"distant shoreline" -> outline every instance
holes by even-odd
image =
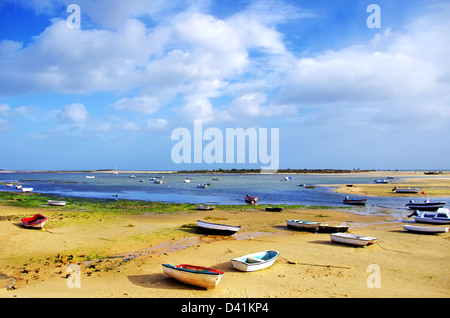
[[[357,174],[361,175],[368,174],[386,174],[386,176],[395,176],[426,175],[443,176],[450,175],[450,170],[375,170],[373,169],[369,170],[329,169],[280,169],[274,172],[267,171],[263,171],[256,169],[215,169],[211,170],[199,169],[197,170],[181,170],[177,171],[167,170],[132,170],[116,171],[120,174],[314,174],[321,175],[319,174],[329,175],[336,174],[340,175],[351,174]],[[0,170],[0,173],[10,174],[15,173],[64,173],[109,174],[114,172],[116,170],[110,169],[102,169],[98,170]]]

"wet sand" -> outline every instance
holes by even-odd
[[[450,234],[420,235],[403,230],[402,223],[387,215],[358,215],[344,210],[300,209],[278,212],[266,212],[257,206],[252,210],[185,211],[174,214],[123,215],[87,214],[80,216],[73,212],[62,211],[56,207],[45,207],[34,209],[2,206],[0,201],[0,273],[17,279],[13,290],[0,289],[0,298],[42,297],[57,298],[123,297],[180,298],[287,298],[408,297],[431,298],[450,296]],[[379,243],[362,248],[337,244],[330,241],[329,234],[304,232],[288,229],[285,222],[289,219],[301,219],[336,224],[347,223],[352,233],[377,237]],[[206,290],[178,282],[162,272],[163,263],[176,264],[186,263],[210,267],[226,272],[216,289]],[[245,273],[232,269],[231,258],[269,249],[278,250],[281,254],[273,266],[257,272]],[[198,233],[195,224],[198,219],[210,222],[242,226],[241,230],[232,237],[211,236]],[[45,231],[22,228],[19,218],[43,212],[49,219]],[[70,264],[79,264],[79,282],[70,277]],[[379,272],[372,271],[372,264],[378,265]],[[380,283],[378,289],[372,282]]]

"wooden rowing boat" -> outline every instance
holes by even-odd
[[[232,235],[236,233],[241,227],[242,226],[237,226],[218,224],[206,222],[198,220],[197,223],[198,228],[204,233],[208,234],[219,235]]]
[[[441,227],[425,226],[407,225],[403,225],[403,228],[406,230],[414,232],[423,233],[429,233],[427,234],[434,233],[446,233],[450,230],[449,229],[448,227]]]
[[[346,197],[343,201],[344,204],[355,205],[365,205],[368,199],[351,199],[348,197]]]
[[[55,206],[65,206],[66,204],[66,202],[64,201],[57,201],[53,200],[49,200],[46,202],[50,205]]]
[[[301,220],[295,219],[293,220],[286,220],[287,226],[293,228],[300,230],[311,231],[315,232],[314,231],[318,230],[318,229],[321,224],[320,222],[316,222]]]
[[[333,242],[346,244],[365,247],[367,245],[374,244],[377,240],[376,238],[367,236],[363,236],[347,233],[332,233],[334,234],[330,234],[330,238]]]
[[[33,217],[29,218],[25,218],[21,219],[22,224],[26,227],[39,227],[42,229],[44,226],[48,218],[40,214],[35,214]]]
[[[348,230],[349,226],[345,225],[336,225],[324,224],[320,224],[318,230],[319,233],[336,233],[345,232]]]
[[[268,250],[243,256],[235,258],[231,260],[233,267],[238,270],[246,272],[255,271],[267,268],[273,265],[280,253],[278,251]]]
[[[169,276],[182,282],[188,284],[197,286],[208,289],[215,288],[220,281],[224,273],[220,271],[209,268],[193,265],[183,264],[177,265],[163,264],[163,272]]]

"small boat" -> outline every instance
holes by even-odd
[[[353,234],[347,233],[332,233],[334,234],[330,234],[330,238],[333,242],[346,244],[365,247],[367,245],[374,244],[377,240],[376,238],[367,236],[361,236]]]
[[[385,179],[377,179],[373,181],[373,183],[380,184],[385,184],[389,183],[389,180]]]
[[[428,211],[419,211],[417,210],[413,213],[407,216],[409,217],[414,216],[414,218],[415,222],[420,223],[442,224],[450,224],[450,213],[448,208],[440,208],[435,211],[436,212]]]
[[[85,176],[86,179],[93,179],[96,177],[94,176]]]
[[[438,209],[443,207],[446,203],[447,202],[442,201],[432,202],[428,197],[421,203],[417,203],[412,200],[407,204],[406,205],[409,209],[425,211],[435,211]]]
[[[197,223],[198,228],[203,232],[207,234],[222,235],[232,235],[236,233],[242,227],[240,226],[224,225],[220,224],[210,223],[198,220]]]
[[[310,189],[314,189],[316,187],[313,185],[304,185],[304,188]]]
[[[15,189],[21,190],[19,189],[22,189],[22,185],[17,185],[16,184]]]
[[[189,183],[192,181],[190,179],[186,179],[185,178],[184,183]]]
[[[131,175],[131,176],[128,177],[130,178],[136,178],[136,176],[135,175]]]
[[[209,184],[208,184],[202,183],[204,184],[199,184],[198,183],[197,188],[208,188],[209,186]]]
[[[425,226],[405,225],[403,225],[403,228],[406,230],[414,232],[423,233],[446,233],[450,230],[449,229],[448,227],[441,227]]]
[[[32,192],[33,190],[33,188],[21,188],[21,189],[23,193],[28,192]]]
[[[197,210],[214,210],[215,208],[215,206],[199,205],[197,206]]]
[[[25,227],[39,227],[42,229],[44,226],[48,218],[40,214],[35,214],[33,217],[29,218],[25,218],[21,219],[22,223]]]
[[[221,178],[219,177],[212,177],[212,180],[215,181],[221,181]]]
[[[276,260],[280,253],[277,251],[271,250],[267,250],[269,251],[265,251],[251,254],[232,259],[231,261],[234,268],[238,270],[246,272],[255,271],[270,267]]]
[[[394,191],[397,193],[415,194],[420,192],[421,190],[421,188],[401,188],[395,187],[391,190]]]
[[[197,286],[208,289],[215,288],[218,284],[224,274],[224,272],[204,267],[194,265],[182,264],[178,265],[162,264],[164,273],[171,277],[184,283]]]
[[[346,197],[343,201],[344,204],[355,205],[365,205],[368,199],[351,199],[348,197]]]
[[[319,227],[321,224],[320,222],[316,222],[301,220],[296,219],[292,220],[286,220],[287,226],[293,228],[300,230],[311,231],[317,231]]]
[[[245,202],[249,203],[253,205],[256,205],[258,200],[258,197],[254,197],[247,195],[246,194],[245,201]]]
[[[266,207],[265,210],[271,212],[279,212],[284,211],[284,208],[278,207]]]
[[[348,230],[349,226],[345,225],[334,225],[324,224],[320,224],[318,229],[319,233],[336,233],[345,232]]]
[[[13,187],[15,185],[13,184],[7,184],[7,187]]]
[[[64,201],[57,201],[53,200],[49,200],[46,202],[50,205],[55,206],[65,206],[66,204],[66,202]]]
[[[158,184],[163,184],[163,180],[159,179],[157,179],[153,181],[155,182],[153,183]]]

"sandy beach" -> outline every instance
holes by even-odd
[[[450,296],[450,234],[420,235],[403,230],[402,223],[387,215],[359,215],[347,210],[321,209],[288,209],[282,212],[267,212],[257,206],[243,209],[206,211],[188,210],[170,214],[116,215],[69,212],[57,207],[28,208],[8,206],[0,202],[0,281],[0,298],[52,298],[65,297],[72,298],[109,297],[158,298],[312,298],[408,297],[431,298]],[[376,237],[379,243],[362,248],[337,244],[330,241],[329,234],[304,232],[288,229],[285,224],[287,219],[300,219],[335,224],[348,223],[351,233]],[[226,272],[216,289],[208,290],[180,283],[162,272],[163,263],[176,264],[186,263],[210,267]],[[269,249],[280,251],[280,256],[272,267],[253,273],[240,272],[232,268],[230,258]],[[243,226],[238,233],[230,237],[200,235],[195,226],[197,220]],[[20,224],[20,218],[36,213],[43,213],[49,218],[44,231],[37,229],[25,229]],[[15,278],[13,289],[5,290],[6,276]],[[79,274],[70,277],[74,263],[78,266]],[[405,222],[412,222],[405,214]]]

